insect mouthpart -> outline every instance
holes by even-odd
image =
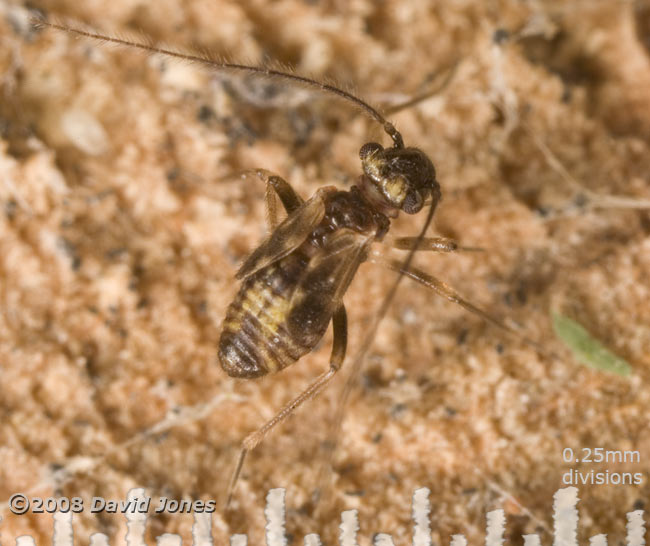
[[[385,148],[374,141],[363,145],[359,152],[364,173],[362,180],[361,188],[369,199],[384,210],[385,214],[395,217],[399,209],[409,214],[415,214],[421,210],[426,200],[431,196],[436,203],[440,196],[440,189],[436,178],[434,166],[426,154],[417,148],[407,147],[397,147]]]

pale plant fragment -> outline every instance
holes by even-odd
[[[579,323],[563,315],[553,312],[552,317],[553,327],[556,334],[572,352],[576,360],[589,367],[597,370],[604,371],[625,377],[631,375],[631,367],[629,363],[612,352],[593,336]]]

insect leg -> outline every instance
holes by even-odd
[[[387,242],[394,248],[404,250],[410,250],[414,249],[418,251],[425,251],[450,252],[458,250],[458,245],[454,240],[442,237],[425,237],[421,238],[415,237],[396,237]]]
[[[433,276],[419,269],[412,266],[405,267],[402,262],[395,260],[387,260],[373,253],[368,260],[373,263],[378,264],[398,272],[432,290],[446,299],[459,305],[482,318],[487,322],[503,330],[533,347],[541,354],[547,357],[555,359],[559,357],[544,348],[538,343],[510,327],[495,317],[472,304],[472,303],[462,297],[455,289]]]
[[[445,252],[464,251],[480,251],[484,249],[476,247],[469,247],[459,246],[454,240],[443,237],[426,237],[420,238],[412,236],[410,237],[400,237],[388,239],[387,244],[396,249],[407,250]]]
[[[273,428],[283,421],[305,402],[315,397],[325,388],[340,369],[344,361],[347,347],[347,314],[344,306],[342,303],[334,313],[332,318],[333,330],[333,344],[330,359],[330,369],[322,374],[300,394],[281,409],[276,415],[257,430],[249,435],[244,439],[235,470],[231,479],[228,492],[226,507],[230,505],[231,499],[247,453],[256,447]]]
[[[276,201],[273,192],[279,197],[288,215],[294,212],[304,201],[295,191],[289,183],[279,176],[263,169],[257,169],[254,174],[266,184],[266,204],[267,220],[272,231],[279,223],[277,215]]]

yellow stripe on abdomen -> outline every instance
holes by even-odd
[[[261,277],[255,278],[245,282],[236,298],[229,307],[224,322],[219,345],[219,357],[222,366],[228,375],[235,377],[256,377],[279,371],[294,362],[310,350],[295,343],[286,327],[286,319],[291,310],[289,298],[291,293],[277,294],[272,291],[268,282],[269,276],[282,274],[274,268]]]

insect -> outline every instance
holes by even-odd
[[[453,240],[441,237],[424,237],[442,195],[433,163],[421,149],[405,145],[401,134],[378,110],[362,99],[337,87],[295,74],[259,67],[221,62],[167,50],[58,24],[39,21],[42,25],[85,37],[132,47],[204,64],[216,69],[235,70],[291,80],[353,103],[381,125],[393,144],[385,147],[376,142],[367,142],[360,147],[361,172],[357,184],[345,191],[330,187],[321,188],[306,201],[280,176],[260,170],[256,172],[266,185],[271,234],[247,258],[236,274],[241,283],[239,293],[227,309],[218,346],[218,356],[222,368],[231,377],[250,379],[281,371],[312,351],[332,322],[334,335],[329,368],[257,430],[245,438],[230,483],[227,505],[231,499],[247,453],[260,444],[267,434],[303,404],[320,393],[334,378],[346,359],[347,337],[347,317],[343,298],[361,263],[370,261],[399,273],[384,300],[353,364],[352,379],[356,375],[380,321],[392,300],[401,278],[408,277],[543,351],[538,345],[472,304],[444,282],[410,265],[416,251],[454,252],[460,248]],[[426,219],[419,236],[394,238],[389,244],[395,249],[410,251],[404,261],[386,259],[371,246],[385,241],[392,220],[401,212],[414,215],[428,206]],[[275,193],[288,216],[280,223],[273,212]],[[351,381],[344,392],[349,393]]]

